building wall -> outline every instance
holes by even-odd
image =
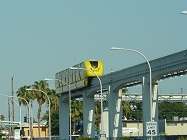
[[[167,122],[165,126],[166,129],[165,132],[166,135],[186,135],[187,133],[187,122],[181,121],[174,121],[176,122],[172,121],[174,122]]]
[[[132,121],[123,121],[123,125],[122,132],[123,136],[143,136],[143,126],[142,122]],[[139,131],[140,132],[133,132],[133,131],[136,127]]]
[[[162,134],[167,135],[186,135],[187,133],[187,121],[183,120],[185,121],[169,121],[163,120],[165,121],[160,121],[160,126],[165,127],[157,133],[160,135]],[[123,121],[123,125],[122,132],[125,130],[128,130],[128,128],[138,128],[139,130],[139,132],[132,132],[132,133],[130,132],[122,133],[126,135],[123,136],[143,136],[143,125],[142,121],[140,122],[134,121],[130,121],[126,120],[128,121]]]
[[[40,135],[41,139],[43,137],[48,137],[48,126],[40,126]],[[39,137],[38,130],[38,126],[36,125],[34,126],[33,127],[33,136],[34,138],[38,138]],[[24,131],[24,136],[27,137],[29,136],[29,127],[27,126],[22,126],[22,130]]]

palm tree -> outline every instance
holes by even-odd
[[[52,112],[56,110],[58,110],[59,107],[58,96],[56,93],[56,91],[52,89],[53,90],[50,90],[49,94],[51,101],[51,106],[50,108],[51,112]]]
[[[95,108],[95,126],[96,130],[99,130],[99,127],[101,115],[99,114],[101,114],[100,105],[96,104],[94,108]]]
[[[131,108],[130,107],[130,103],[123,103],[122,106],[122,119],[126,119],[124,118],[129,119],[130,118]]]
[[[124,94],[128,92],[128,89],[124,88],[122,90],[122,94]]]
[[[50,99],[50,112],[51,110],[50,114],[51,116],[50,117],[52,118],[52,114],[56,112],[56,110],[57,112],[59,108],[58,95],[57,96],[56,91],[52,89],[51,91],[50,88],[48,94],[50,95],[48,95]],[[49,118],[49,111],[47,110],[42,118],[42,120],[47,120],[48,122]],[[50,121],[53,122],[53,119]],[[46,100],[47,102],[48,104],[48,100]],[[57,131],[53,131],[51,132],[55,132]]]
[[[2,129],[2,125],[1,121],[4,121],[5,116],[1,114],[0,115],[0,129]]]
[[[30,88],[30,86],[25,86],[27,85],[24,86],[19,88],[16,93],[18,98],[19,105],[21,106],[22,103],[24,106],[29,106],[29,104],[29,102],[34,100],[36,98],[30,93],[32,92],[25,90]],[[33,133],[31,128],[30,133],[31,131],[31,139],[33,137]],[[29,109],[29,107],[28,108],[28,114],[30,114]],[[31,122],[31,118],[28,119],[30,119],[29,122]],[[21,99],[23,98],[26,100]]]
[[[123,103],[122,106],[122,119],[125,119],[126,117],[126,119],[130,117],[130,110],[131,112],[130,104],[128,103]],[[124,88],[122,90],[122,94],[123,94],[127,93],[128,89]]]
[[[51,118],[52,119],[51,124],[52,129],[51,130],[51,134],[54,135],[59,135],[59,112],[60,111],[57,110],[53,111]]]
[[[32,86],[33,89],[35,89],[37,90],[33,90],[33,92],[36,98],[38,105],[39,105],[38,110],[37,116],[38,120],[38,134],[40,138],[40,128],[41,116],[41,112],[42,106],[45,102],[47,99],[46,99],[47,97],[46,96],[43,92],[44,92],[48,94],[49,90],[48,85],[45,81],[42,80],[38,82],[36,80]],[[40,91],[44,91],[42,92]]]
[[[4,121],[5,116],[0,114],[0,121]]]
[[[83,118],[83,108],[82,110],[83,105],[81,101],[72,101],[71,106],[72,107],[71,112],[71,118],[73,125],[73,132],[75,132],[76,124],[75,126],[76,122],[79,122],[83,120],[82,116]]]
[[[23,104],[24,106],[28,106],[27,103],[28,102],[29,104],[29,102],[34,100],[35,97],[29,92],[30,91],[25,90],[30,88],[30,86],[25,86],[27,85],[24,86],[19,88],[16,93],[18,98],[19,105]],[[26,100],[21,99],[23,98]],[[19,98],[20,97],[22,98]]]

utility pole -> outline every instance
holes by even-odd
[[[11,81],[12,91],[12,120],[14,123],[14,85],[13,76]]]
[[[8,114],[9,122],[11,121],[10,112],[10,96],[8,99]],[[12,135],[12,131],[10,127],[9,130],[9,137],[10,135],[11,133]],[[9,124],[10,124],[11,123],[9,123]]]
[[[14,85],[13,76],[11,80],[12,94],[12,98],[11,96],[12,100],[12,122],[14,122]],[[14,130],[12,126],[12,136],[14,136]]]
[[[10,99],[8,97],[8,117],[10,123]]]

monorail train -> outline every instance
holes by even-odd
[[[70,90],[81,89],[79,88],[87,87],[89,84],[89,80],[90,82],[91,78],[98,76],[103,76],[104,72],[103,64],[102,61],[98,60],[85,60],[85,61],[74,66],[72,67],[79,68],[81,69],[69,69],[69,68],[59,72],[55,74],[55,79],[58,79],[55,81],[55,85],[56,89],[60,88],[61,90],[59,92],[63,93],[69,91],[68,86],[70,83]],[[57,92],[58,94],[58,90]]]

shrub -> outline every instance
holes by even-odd
[[[6,136],[4,133],[3,135],[0,131],[0,140],[6,140],[6,138],[2,138],[2,136]]]
[[[81,138],[77,138],[77,140],[92,140],[92,138],[86,137],[79,137]]]
[[[181,137],[180,137],[176,140],[187,140],[187,138]]]
[[[119,140],[133,140],[133,138],[127,137],[123,137]]]

